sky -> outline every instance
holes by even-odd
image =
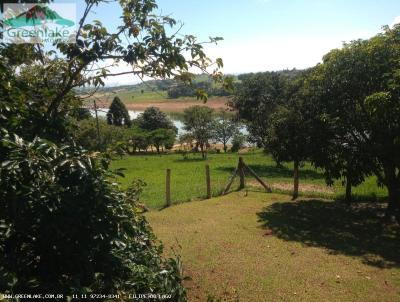
[[[368,38],[380,32],[383,25],[392,25],[400,21],[400,0],[241,0],[158,0],[159,9],[163,14],[171,16],[184,24],[181,34],[193,34],[201,40],[207,40],[209,36],[219,36],[225,39],[216,45],[205,45],[206,54],[213,58],[221,57],[224,62],[224,74],[235,74],[296,68],[301,69],[314,66],[322,60],[323,55],[332,49],[341,47],[343,42],[361,38]],[[115,3],[99,6],[91,18],[101,20],[108,28],[115,28],[119,21],[120,9]],[[130,76],[122,76],[117,78],[110,78],[105,82],[110,85],[127,84],[137,81]],[[83,0],[78,0],[78,15],[83,6]],[[128,67],[120,66],[119,70],[124,70]]]

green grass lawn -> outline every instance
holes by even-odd
[[[118,92],[117,94],[120,98],[125,104],[137,103],[138,102],[142,103],[149,102],[163,102],[168,101],[167,95],[166,91],[147,91],[147,90],[142,93],[141,90],[134,90],[130,91],[126,91]]]
[[[168,98],[166,91],[158,90],[157,91],[145,90],[142,92],[139,88],[134,90],[127,90],[117,91],[114,93],[107,93],[101,96],[102,99],[107,99],[112,100],[114,96],[118,95],[118,96],[125,104],[146,103],[151,103],[156,102],[160,103],[177,101],[182,102],[189,101],[193,101],[197,99],[194,97],[185,97],[174,99]]]
[[[172,170],[172,180],[171,193],[173,202],[177,203],[202,198],[206,195],[205,168],[206,163],[210,165],[213,197],[220,194],[237,164],[239,155],[230,153],[226,154],[210,154],[205,162],[198,154],[191,154],[188,159],[184,159],[182,155],[178,154],[161,155],[151,154],[147,155],[127,156],[112,162],[111,169],[125,168],[125,178],[118,179],[125,189],[136,177],[144,180],[147,184],[140,200],[151,208],[161,208],[165,202],[165,172],[168,167]],[[253,170],[269,184],[274,185],[274,192],[285,192],[290,191],[292,183],[292,164],[286,164],[282,167],[277,167],[271,157],[265,155],[258,150],[240,155]],[[300,171],[300,183],[309,190],[300,193],[304,196],[325,197],[331,198],[343,195],[344,189],[339,181],[331,188],[327,188],[322,173],[307,164]],[[384,197],[386,193],[385,189],[377,187],[375,179],[371,177],[363,184],[353,189],[359,199],[367,199]],[[248,184],[255,185],[254,179],[248,177]],[[237,181],[232,187],[233,190],[237,187]]]
[[[243,191],[212,199],[182,204],[159,211],[150,211],[146,216],[157,236],[164,244],[167,257],[178,253],[182,259],[184,274],[192,279],[185,282],[188,292],[189,301],[207,301],[207,297],[213,296],[225,301],[331,301],[400,301],[400,241],[398,237],[400,233],[398,226],[382,229],[380,217],[383,210],[380,204],[374,203],[363,204],[357,203],[350,206],[344,203],[323,201],[317,199],[292,202],[289,196],[277,194],[269,194],[251,191],[246,195]]]

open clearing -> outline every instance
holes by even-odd
[[[193,97],[184,97],[176,99],[169,99],[164,91],[158,92],[151,92],[147,91],[143,94],[137,91],[122,91],[120,92],[116,91],[116,93],[98,93],[93,96],[96,98],[98,108],[108,108],[110,105],[114,97],[117,96],[124,102],[128,110],[143,111],[149,107],[157,107],[166,112],[183,112],[186,108],[197,105],[207,106],[215,110],[228,109],[227,105],[228,97],[210,97],[206,103]]]
[[[213,199],[182,204],[160,211],[151,211],[146,215],[157,236],[164,244],[166,254],[170,256],[174,254],[173,250],[181,255],[185,274],[193,279],[185,284],[188,289],[189,301],[206,301],[209,295],[229,301],[369,301],[400,301],[400,244],[398,227],[381,230],[379,218],[379,205],[356,204],[351,207],[342,203],[317,200],[290,201],[290,197],[284,195],[253,192],[236,192],[229,195]]]
[[[173,100],[166,99],[166,100],[160,102],[158,101],[138,102],[134,103],[128,103],[126,107],[131,110],[135,110],[142,111],[149,107],[156,107],[160,108],[163,112],[183,112],[187,108],[197,105],[206,106],[213,109],[217,111],[221,109],[228,109],[227,104],[226,106],[227,98],[210,98],[205,104],[203,101],[192,98]]]
[[[237,165],[240,155],[244,160],[266,183],[271,185],[274,191],[279,193],[291,191],[293,182],[293,165],[289,163],[278,168],[271,157],[258,150],[250,151],[243,154],[231,153],[209,154],[207,160],[203,160],[199,154],[190,154],[186,159],[180,154],[165,154],[161,155],[153,154],[127,156],[112,162],[111,169],[125,168],[125,178],[118,178],[124,189],[136,178],[140,178],[147,183],[140,200],[151,208],[160,208],[165,205],[165,176],[167,168],[171,169],[171,194],[173,203],[178,203],[203,198],[206,194],[205,165],[209,164],[211,173],[212,193],[214,197],[220,195],[228,180]],[[327,187],[322,172],[314,168],[307,162],[300,170],[300,195],[311,197],[336,198],[342,196],[344,191],[341,181],[337,181],[332,187]],[[352,189],[358,200],[373,200],[383,198],[388,195],[386,190],[377,186],[375,177],[370,177],[361,185]],[[261,190],[254,178],[248,177],[245,182],[249,185]],[[232,187],[232,191],[237,188],[238,180]]]

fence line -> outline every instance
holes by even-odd
[[[239,175],[239,190],[244,189],[245,187],[245,171],[249,172],[249,174],[253,176],[264,188],[266,192],[271,193],[271,189],[252,169],[245,164],[242,157],[239,157],[239,161],[238,164],[230,178],[224,190],[220,191],[221,195],[224,195],[228,193],[237,175]],[[210,167],[207,163],[205,166],[205,172],[206,188],[205,195],[206,199],[210,199],[212,196],[212,188],[210,171]],[[171,196],[171,169],[167,169],[166,172],[166,208],[172,205]]]

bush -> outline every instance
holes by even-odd
[[[130,128],[120,127],[108,124],[105,120],[100,118],[98,121],[99,129],[99,134],[98,132],[96,119],[91,118],[80,121],[75,128],[73,133],[73,137],[76,142],[87,150],[96,151],[104,151],[120,142],[126,141],[127,134]]]
[[[151,131],[159,129],[170,129],[177,133],[178,129],[174,125],[170,118],[163,112],[159,108],[155,107],[149,107],[134,121],[137,126],[142,129],[147,131]]]
[[[246,136],[242,134],[237,134],[233,137],[232,141],[232,145],[231,150],[233,152],[237,152],[242,148],[244,147],[246,140]]]
[[[172,295],[171,301],[185,301],[185,291],[182,285],[179,260],[170,259],[165,260],[161,257],[162,247],[155,243],[155,237],[136,204],[137,194],[141,188],[137,186],[126,193],[120,191],[117,186],[108,180],[114,175],[107,170],[108,162],[104,159],[93,157],[75,146],[64,146],[60,147],[40,139],[36,139],[32,142],[27,142],[17,136],[11,138],[6,133],[0,141],[0,148],[7,158],[0,167],[0,293],[62,293],[66,295],[86,293],[155,293]]]

